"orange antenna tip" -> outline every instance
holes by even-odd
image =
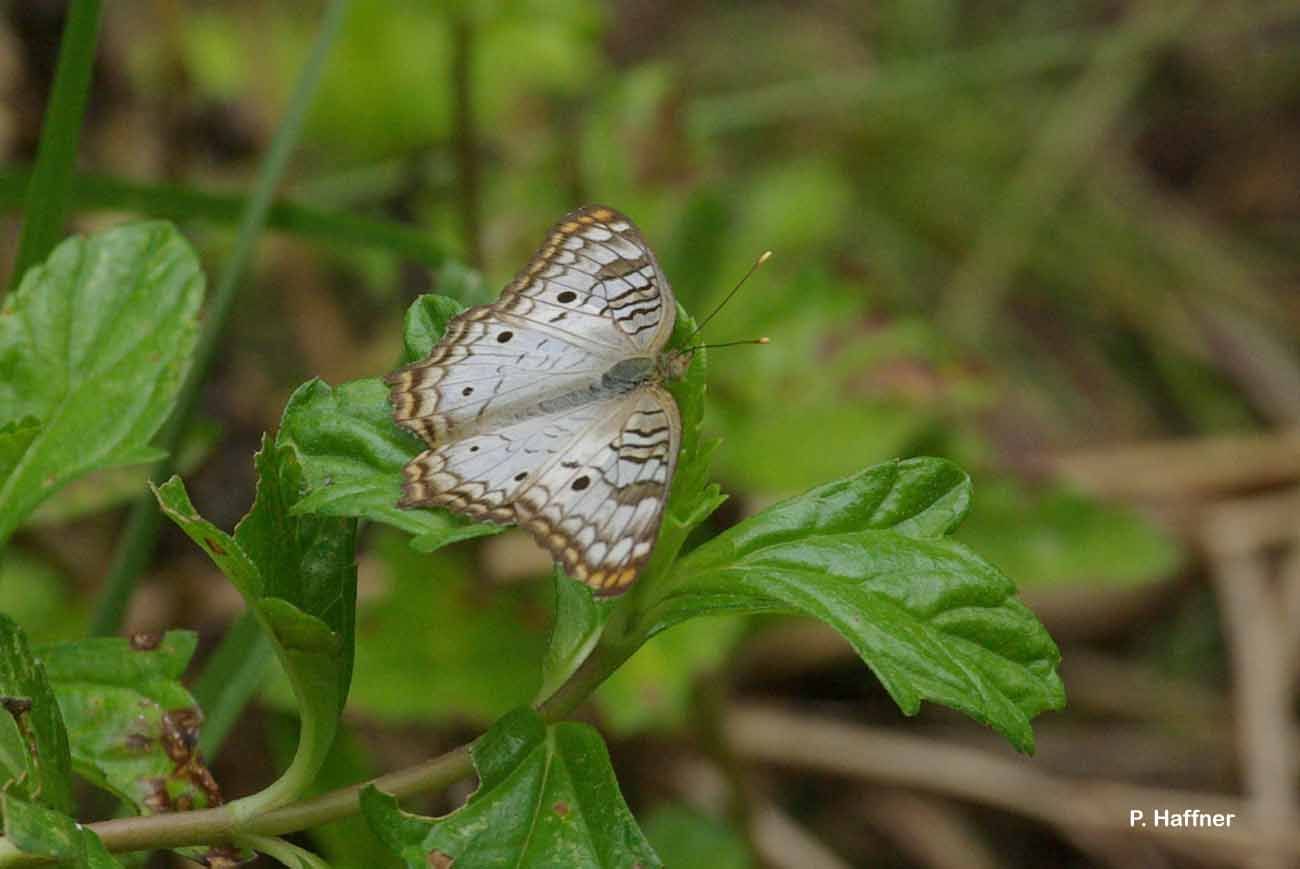
[[[760,255],[757,260],[757,265],[761,265],[771,258],[772,254],[772,250],[767,250]]]
[[[770,338],[765,336],[758,339],[756,343],[763,345],[770,344]]]

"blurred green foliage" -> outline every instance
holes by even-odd
[[[16,547],[9,547],[0,558],[0,611],[10,616],[30,634],[43,642],[70,640],[84,635],[88,621],[88,609],[85,601],[78,599],[70,578],[50,562]]]
[[[1132,584],[1170,576],[1182,563],[1182,555],[1176,541],[1131,509],[1102,504],[1077,492],[1057,487],[1033,493],[1009,480],[977,484],[976,506],[955,536],[999,566],[1003,571],[1027,584]]]
[[[755,864],[744,840],[726,825],[717,820],[678,804],[665,804],[648,816],[642,826],[646,835],[666,865],[679,869],[748,869]]]
[[[538,688],[539,666],[549,625],[549,583],[539,582],[501,588],[479,582],[465,553],[454,549],[425,556],[410,549],[406,536],[387,532],[374,537],[370,548],[382,565],[382,596],[359,607],[356,679],[349,705],[385,721],[471,721],[481,725],[530,700]]]
[[[399,315],[414,292],[431,288],[469,305],[489,300],[523,263],[551,221],[583,201],[606,201],[633,216],[656,249],[685,309],[702,317],[764,249],[776,254],[704,334],[713,341],[771,335],[772,345],[722,350],[711,358],[706,430],[723,438],[713,469],[734,502],[714,530],[779,498],[895,457],[939,454],[971,468],[978,482],[971,514],[956,536],[1021,584],[1098,586],[1155,582],[1172,576],[1195,556],[1139,512],[1049,480],[1022,480],[1023,459],[1118,442],[1249,430],[1291,418],[1256,385],[1294,376],[1299,310],[1280,288],[1295,270],[1294,128],[1275,111],[1300,99],[1293,2],[1134,4],[1141,15],[1098,0],[1039,3],[883,0],[863,9],[799,4],[601,4],[590,0],[436,5],[393,0],[353,4],[284,195],[317,209],[405,222],[451,256],[438,270],[413,276],[392,239],[358,250],[343,238],[318,250],[310,303],[260,304],[284,273],[269,265],[246,290],[254,303],[236,317],[227,403],[269,429],[290,389],[324,356],[294,319],[324,310],[347,325],[358,376],[377,376],[399,350]],[[480,576],[481,542],[421,555],[388,529],[369,532],[350,712],[363,722],[486,723],[535,695],[553,594],[543,578],[503,587]],[[134,28],[117,50],[135,99],[155,109],[183,82],[186,101],[239,114],[253,143],[216,159],[177,160],[195,187],[240,191],[271,119],[280,115],[318,24],[312,4],[185,5],[168,29]],[[721,665],[752,623],[738,620],[688,624],[652,641],[595,696],[601,721],[621,735],[684,725],[695,678]],[[0,606],[41,642],[76,636],[85,622],[77,589],[47,554],[23,539],[0,561]],[[453,72],[457,52],[469,53],[483,272],[470,268]],[[645,830],[669,865],[685,865],[671,848],[694,835],[721,865],[747,865],[721,825],[670,808],[650,816]],[[1173,660],[1190,647],[1200,674],[1215,617],[1206,605],[1164,639]],[[69,487],[51,519],[83,514],[81,491]],[[114,501],[117,478],[104,477],[92,503],[101,509]],[[219,232],[198,236],[210,254],[229,241]]]

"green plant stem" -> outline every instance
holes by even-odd
[[[26,191],[23,229],[9,287],[15,289],[28,268],[47,257],[61,236],[79,139],[91,82],[102,5],[101,0],[73,0],[69,6],[61,42],[49,105],[43,121],[35,167]]]
[[[240,836],[277,836],[313,827],[359,813],[359,792],[371,784],[387,793],[402,797],[446,787],[472,774],[473,769],[468,746],[462,746],[435,759],[356,785],[341,789],[239,822],[228,806],[197,811],[118,819],[87,825],[112,852],[123,852],[229,842]],[[0,867],[10,867],[49,864],[51,859],[21,852],[6,839],[0,837]]]
[[[233,841],[236,846],[258,852],[269,856],[285,866],[323,867],[328,869],[328,865],[318,856],[280,838],[267,836],[238,836]]]
[[[348,0],[333,0],[327,8],[316,41],[296,85],[286,113],[263,160],[251,195],[244,212],[235,247],[223,266],[209,304],[193,363],[180,390],[174,411],[157,438],[156,444],[172,455],[198,403],[200,390],[212,363],[239,285],[258,239],[267,222],[272,198],[284,173],[289,157],[299,138],[307,110],[318,87],[328,53],[341,26]],[[140,571],[151,557],[160,523],[157,518],[158,507],[152,495],[143,496],[133,504],[125,533],[113,560],[100,603],[91,624],[97,636],[117,633]],[[174,472],[170,457],[156,464],[150,479],[159,486]]]
[[[242,836],[281,836],[359,813],[359,795],[364,788],[371,785],[386,793],[401,798],[444,788],[473,774],[469,743],[428,761],[377,778],[259,814],[240,817],[235,803],[214,809],[111,820],[88,825],[112,852],[122,852],[231,842]],[[599,645],[562,687],[537,708],[549,723],[565,718],[575,709],[638,648],[635,641],[618,641]],[[49,863],[48,859],[24,853],[0,836],[0,869]]]
[[[319,771],[326,752],[336,733],[336,722],[335,718],[326,719],[312,711],[296,681],[294,685],[298,707],[301,711],[299,732],[295,753],[289,767],[269,786],[254,794],[231,803],[226,807],[240,824],[288,804],[309,789]],[[269,625],[262,624],[263,632],[270,634]]]
[[[74,174],[67,201],[73,209],[105,209],[134,212],[176,220],[202,220],[225,224],[238,222],[248,205],[247,197],[200,191],[182,185],[140,182],[106,175]],[[446,261],[446,253],[436,241],[420,230],[395,222],[325,210],[294,203],[279,201],[270,206],[266,221],[267,228],[334,245],[341,244],[378,248],[415,261],[429,268],[437,268]],[[21,205],[34,170],[20,166],[0,169],[0,209]]]
[[[282,808],[250,822],[249,827],[269,835],[281,835],[309,828],[358,813],[360,792],[366,787],[371,785],[384,792],[400,798],[442,789],[471,775],[473,768],[469,745],[464,745],[429,761],[356,785],[350,786]]]
[[[535,707],[547,722],[554,722],[565,718],[587,699],[594,690],[632,655],[639,646],[640,642],[614,643],[601,642],[560,688]]]

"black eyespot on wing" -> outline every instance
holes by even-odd
[[[470,452],[477,452],[479,449],[479,445],[475,444],[470,446],[469,449]]]
[[[514,479],[516,482],[520,482],[524,480],[527,476],[527,472],[520,472],[515,475]]]
[[[588,476],[584,475],[574,480],[571,486],[572,490],[577,491],[581,491],[587,488],[590,484],[590,480]]]
[[[513,332],[507,330],[498,334],[496,340],[500,343],[505,343],[509,341],[513,338]]]
[[[465,387],[462,391],[462,396],[470,396],[473,392],[473,387]]]
[[[560,293],[557,298],[560,303],[568,303],[574,301],[576,298],[576,293],[571,291],[565,291]]]

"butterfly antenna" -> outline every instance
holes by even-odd
[[[769,249],[761,254],[740,280],[716,307],[697,326],[687,339],[687,345],[731,299],[740,289],[755,271],[773,255]],[[765,340],[738,342],[739,343],[766,343]]]
[[[734,341],[722,343],[696,345],[685,348],[685,352],[691,352],[702,349],[714,349],[744,345],[765,345],[770,343],[770,338],[765,336],[760,338]]]

